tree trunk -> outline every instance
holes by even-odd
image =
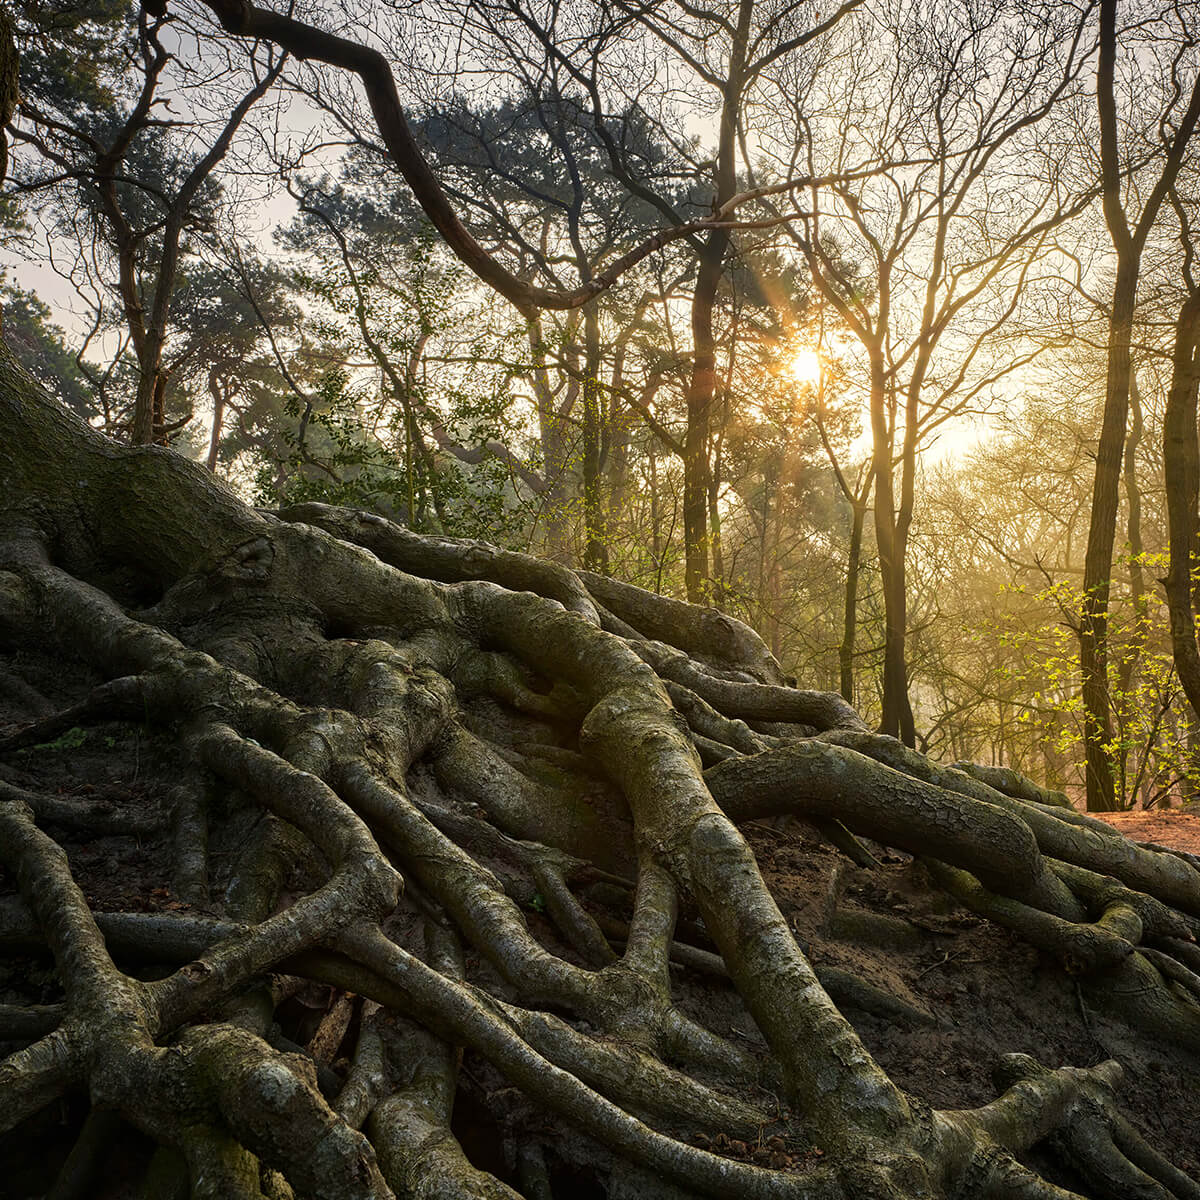
[[[1192,296],[1182,305],[1176,322],[1172,377],[1164,416],[1163,445],[1170,559],[1168,575],[1163,581],[1169,613],[1173,655],[1177,673],[1194,715],[1200,718],[1200,649],[1196,641],[1195,574],[1200,561],[1200,454],[1197,443],[1197,396],[1200,385],[1200,294]]]
[[[1131,373],[1130,348],[1139,264],[1126,260],[1119,262],[1108,336],[1108,364],[1103,422],[1097,452],[1089,535],[1085,557],[1080,639],[1086,763],[1087,807],[1094,811],[1113,811],[1118,807],[1112,750],[1113,734],[1108,676],[1108,606]]]
[[[1144,432],[1143,414],[1135,370],[1131,369],[1129,394],[1131,417],[1124,455],[1123,478],[1127,512],[1126,529],[1130,598],[1133,620],[1128,641],[1122,649],[1118,669],[1119,722],[1122,731],[1121,746],[1117,759],[1118,795],[1123,805],[1134,806],[1140,793],[1144,805],[1149,782],[1145,769],[1153,749],[1152,742],[1134,748],[1129,733],[1133,728],[1141,702],[1136,682],[1149,634],[1149,607],[1143,560],[1144,548],[1141,530],[1142,498],[1137,465],[1137,455]],[[1135,756],[1132,765],[1130,759],[1131,752]]]
[[[707,492],[709,535],[711,554],[712,604],[722,610],[727,600],[725,593],[725,568],[722,537],[722,524],[719,500],[723,468],[722,464],[723,432],[718,432],[714,442]]]
[[[13,38],[11,18],[6,10],[0,10],[0,184],[7,178],[8,151],[7,126],[16,110],[19,96],[19,62]]]
[[[688,600],[693,603],[710,603],[710,538],[708,511],[711,465],[712,412],[716,388],[716,347],[713,324],[714,307],[730,241],[726,230],[716,229],[710,232],[698,257],[697,279],[692,302],[691,325],[693,344],[693,368],[686,395],[687,419],[684,454],[684,486],[685,578]],[[738,123],[747,68],[749,31],[754,8],[754,0],[739,0],[735,26],[729,30],[732,35],[726,78],[721,85],[722,101],[714,175],[713,212],[717,212],[735,195],[737,188],[736,156]]]
[[[605,508],[601,493],[602,473],[601,447],[606,406],[600,390],[599,377],[601,354],[598,306],[592,303],[584,307],[584,332],[585,338],[583,401],[583,485],[585,540],[584,564],[587,570],[608,573],[608,539]]]
[[[208,383],[213,402],[213,414],[206,465],[209,472],[215,472],[217,467],[226,403],[226,394],[220,383],[215,367],[209,374]]]
[[[708,603],[710,573],[708,501],[711,466],[710,460],[711,416],[716,384],[713,312],[718,285],[721,277],[728,236],[722,231],[711,234],[700,259],[697,281],[692,300],[693,366],[686,395],[687,421],[683,455],[684,477],[683,511],[685,544],[685,582],[688,599],[693,603]]]
[[[527,325],[527,336],[533,364],[532,383],[537,403],[540,441],[543,461],[543,472],[547,487],[541,498],[541,515],[546,556],[565,565],[572,561],[569,514],[571,486],[568,418],[570,414],[570,400],[575,390],[572,386],[567,402],[560,406],[549,383],[543,331],[540,320],[532,318]]]
[[[854,663],[857,626],[857,599],[861,552],[867,504],[865,499],[861,502],[852,502],[852,523],[847,561],[844,600],[843,638],[839,646],[840,693],[848,703],[854,704]]]
[[[909,747],[915,745],[915,728],[909,700],[906,655],[907,605],[905,559],[906,555],[905,539],[898,525],[894,492],[892,455],[893,439],[888,407],[881,346],[871,349],[871,386],[870,405],[873,447],[873,471],[875,483],[874,520],[879,558],[879,570],[884,602],[884,660],[882,682],[882,712],[880,733],[901,739]]]

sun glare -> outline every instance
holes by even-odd
[[[801,349],[792,355],[788,369],[791,378],[798,383],[815,385],[820,381],[822,368],[821,358],[816,351],[809,349]]]

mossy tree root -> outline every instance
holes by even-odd
[[[511,1185],[472,1162],[450,1128],[464,1048],[521,1100],[496,1103],[511,1178],[539,1196],[555,1190],[553,1164],[581,1154],[615,1180],[622,1170],[695,1195],[776,1198],[1066,1197],[1016,1157],[1049,1138],[1097,1196],[1114,1177],[1189,1200],[1194,1185],[1137,1137],[1115,1108],[1116,1069],[1012,1067],[999,1100],[972,1112],[935,1112],[892,1082],[828,993],[768,889],[739,825],[754,817],[795,812],[912,852],[963,901],[1060,954],[1098,992],[1136,988],[1162,1031],[1198,1028],[1185,958],[1200,914],[1200,875],[1184,860],[1138,847],[1046,803],[1026,785],[945,768],[871,733],[840,698],[793,688],[753,634],[738,623],[508,551],[417,536],[376,517],[310,505],[275,516],[248,509],[198,468],[160,449],[119,450],[55,407],[0,355],[0,471],[11,496],[0,523],[0,628],[81,657],[103,680],[88,698],[10,738],[7,749],[89,720],[135,720],[174,738],[179,760],[156,827],[169,842],[177,897],[194,908],[151,914],[95,913],[50,829],[72,829],[70,815],[17,785],[0,787],[0,855],[24,902],[0,904],[0,953],[42,945],[54,959],[65,1003],[0,1012],[0,1029],[28,1042],[0,1064],[6,1128],[31,1117],[73,1087],[174,1153],[151,1162],[148,1189],[187,1172],[194,1195],[512,1197]],[[736,992],[742,1037],[725,1036],[686,1010],[672,963],[691,956],[714,986]],[[304,1055],[274,1025],[305,978],[363,998],[342,1001]],[[255,826],[232,868],[209,856],[211,839]],[[840,992],[889,1016],[873,989],[842,979]],[[136,577],[138,594],[117,598],[98,580]],[[682,929],[701,930],[712,949],[681,943]],[[741,1154],[714,1152],[732,1130]]]

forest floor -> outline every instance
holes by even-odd
[[[1135,841],[1154,844],[1200,856],[1200,806],[1190,805],[1188,810],[1175,808],[1105,814],[1094,814],[1121,831],[1127,837]]]
[[[766,879],[790,924],[810,943],[813,963],[841,967],[933,1013],[939,1024],[922,1030],[868,1014],[848,1013],[871,1053],[901,1086],[939,1108],[972,1108],[994,1097],[988,1069],[1001,1053],[1027,1052],[1048,1066],[1089,1065],[1114,1057],[1125,1067],[1122,1107],[1179,1166],[1194,1173],[1200,1168],[1200,1095],[1194,1085],[1198,1064],[1193,1056],[1107,1018],[1091,1006],[1079,985],[1056,964],[1011,932],[975,916],[931,887],[921,866],[903,853],[882,852],[880,869],[863,870],[846,864],[841,871],[844,884],[835,918],[826,919],[829,875],[844,861],[810,828],[797,821],[785,832],[748,829]],[[1072,1182],[1045,1162],[1040,1169],[1067,1187]],[[899,917],[912,931],[904,934],[885,919]]]
[[[848,971],[930,1018],[923,1025],[846,1004],[844,1008],[869,1049],[901,1086],[937,1108],[970,1108],[995,1098],[989,1068],[1002,1053],[1026,1052],[1050,1067],[1118,1059],[1126,1070],[1121,1102],[1125,1114],[1180,1167],[1200,1177],[1200,1100],[1196,1056],[1147,1036],[1094,1010],[1076,981],[1014,934],[970,914],[931,886],[924,868],[908,855],[875,846],[878,868],[856,868],[802,820],[746,825],[745,829],[768,885],[816,967]],[[170,843],[164,803],[177,771],[175,744],[127,723],[107,722],[69,731],[46,744],[0,755],[0,779],[30,790],[105,802],[115,813],[158,816],[162,828],[139,837],[90,835],[51,828],[67,851],[76,878],[95,910],[189,911],[170,891]],[[81,1095],[56,1104],[0,1139],[0,1200],[46,1196],[87,1111]],[[97,681],[81,666],[29,650],[0,655],[0,736],[77,700]],[[487,1127],[486,1100],[505,1083],[487,1064],[468,1053],[463,1072],[472,1085],[461,1089],[454,1128],[477,1166],[502,1171],[497,1134]],[[682,1007],[710,1027],[757,1044],[760,1038],[734,990],[721,980],[673,967],[673,981]],[[49,962],[6,949],[0,928],[0,1004],[54,1004],[63,996]],[[1120,815],[1113,823],[1136,838],[1200,849],[1200,818],[1184,813]],[[94,1200],[133,1197],[148,1147],[129,1130],[113,1146]],[[329,989],[307,984],[277,1014],[280,1033],[303,1048],[336,998]],[[215,897],[236,849],[215,836],[211,849]],[[529,911],[529,925],[550,945],[554,929],[540,912]],[[729,1141],[715,1149],[752,1160],[761,1148]],[[1034,1153],[1034,1161],[1048,1176],[1070,1187],[1072,1179]],[[0,900],[15,891],[13,880],[0,872]],[[343,1071],[354,1025],[332,1070]],[[0,1042],[0,1056],[17,1047]]]

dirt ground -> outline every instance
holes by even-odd
[[[931,886],[923,868],[908,856],[875,846],[881,866],[866,871],[852,865],[812,827],[794,820],[783,827],[754,823],[746,831],[777,902],[819,971],[852,973],[909,1014],[885,1011],[886,1005],[837,998],[870,1050],[901,1086],[938,1108],[974,1107],[996,1097],[990,1068],[1004,1053],[1025,1051],[1049,1066],[1084,1065],[1115,1057],[1124,1067],[1123,1109],[1149,1139],[1192,1175],[1200,1177],[1200,1091],[1195,1086],[1200,1060],[1180,1047],[1164,1044],[1102,1014],[1076,981],[1014,934],[965,912]],[[161,815],[173,779],[175,750],[168,737],[112,721],[72,731],[44,745],[0,756],[0,778],[29,789],[106,801],[117,811]],[[77,879],[96,909],[166,911],[182,907],[170,893],[170,853],[166,830],[134,838],[61,835]],[[85,1096],[70,1097],[0,1138],[0,1200],[25,1200],[46,1195],[87,1114]],[[77,667],[30,653],[0,654],[0,735],[32,720],[30,686],[55,709],[79,698],[91,682]],[[761,1046],[761,1038],[729,984],[681,967],[673,975],[680,1003],[712,1029]],[[464,1073],[488,1085],[463,1088],[454,1127],[477,1166],[493,1166],[498,1152],[482,1108],[502,1081],[491,1081],[489,1067],[468,1054]],[[48,1004],[62,997],[49,963],[4,951],[0,936],[0,1004]],[[1116,815],[1112,822],[1132,837],[1200,852],[1200,815],[1173,813]],[[114,1144],[96,1200],[132,1197],[149,1149],[128,1129]],[[279,1011],[280,1032],[293,1043],[305,1045],[313,1020],[335,997],[304,994],[310,1002]],[[1034,1153],[1034,1163],[1066,1187],[1074,1181]],[[689,933],[686,921],[679,936],[708,950],[702,929]],[[13,881],[0,871],[0,898],[14,890]],[[222,838],[214,837],[214,868],[219,874]],[[0,1043],[0,1056],[17,1047]]]
[[[1089,1065],[1113,1057],[1124,1066],[1123,1107],[1139,1127],[1186,1171],[1200,1171],[1200,1093],[1194,1083],[1200,1063],[1190,1053],[1147,1036],[1100,1013],[1076,981],[1016,935],[968,913],[931,887],[921,866],[902,854],[882,853],[882,867],[868,871],[848,865],[811,830],[797,821],[784,833],[750,830],[761,866],[783,911],[809,949],[815,966],[839,966],[932,1013],[938,1024],[928,1029],[853,1010],[846,1010],[872,1053],[902,1086],[938,1108],[974,1107],[995,1098],[989,1070],[1001,1054],[1024,1051],[1048,1065]],[[833,921],[828,920],[829,886],[834,870],[841,876],[840,898]],[[1072,1179],[1038,1162],[1059,1183],[1069,1187]]]
[[[1106,814],[1094,814],[1121,831],[1126,837],[1139,842],[1154,844],[1200,856],[1200,811],[1193,805],[1187,810],[1176,808]]]

